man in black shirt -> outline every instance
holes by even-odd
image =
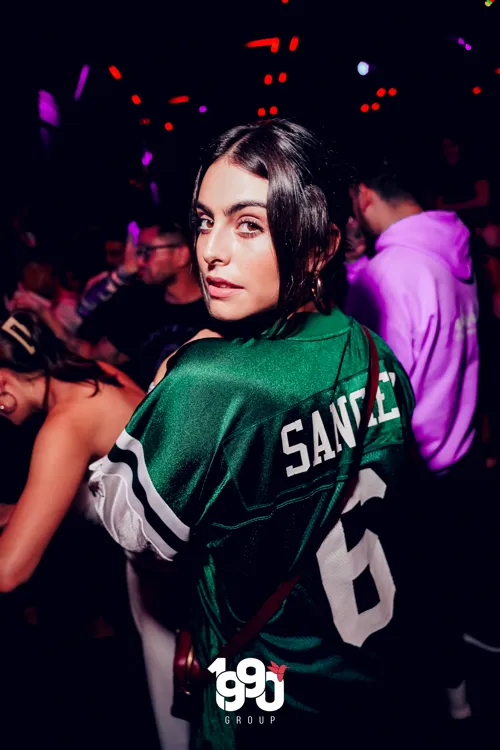
[[[123,264],[92,285],[80,300],[78,312],[83,321],[75,337],[55,320],[43,316],[46,322],[71,350],[85,357],[106,361],[119,366],[146,390],[163,360],[202,329],[209,326],[209,316],[196,278],[192,269],[188,240],[180,226],[171,222],[158,222],[142,228],[136,246],[129,235]]]
[[[136,268],[129,266],[129,271],[134,271],[140,282],[131,287],[132,291],[127,318],[131,318],[131,325],[116,331],[116,335],[108,338],[118,350],[128,355],[131,361],[128,373],[146,388],[150,383],[159,366],[165,358],[207,325],[209,316],[197,281],[192,271],[189,245],[184,233],[178,225],[166,223],[145,227],[141,230],[137,247],[135,251]]]

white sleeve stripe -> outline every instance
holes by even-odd
[[[168,505],[164,499],[159,494],[153,484],[148,473],[144,456],[143,446],[138,440],[131,436],[124,430],[119,437],[116,444],[120,449],[130,451],[136,456],[138,467],[138,478],[145,492],[148,503],[151,508],[171,532],[184,542],[189,541],[190,528],[185,524],[181,520]],[[110,463],[105,458],[106,464]]]
[[[126,516],[123,511],[125,504],[139,522],[144,537],[158,552],[161,556],[168,560],[172,560],[176,552],[158,533],[149,523],[144,514],[144,508],[131,489],[132,483],[132,469],[125,463],[112,463],[105,459],[96,465],[90,481],[98,485],[98,497],[96,501],[96,509],[106,529],[117,542],[130,551],[140,551],[141,541],[132,529],[135,524],[128,521],[124,523]],[[115,478],[120,480],[114,483]]]

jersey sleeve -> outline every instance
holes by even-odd
[[[188,363],[173,369],[151,392],[142,403],[106,458],[94,465],[89,485],[94,494],[98,516],[112,537],[127,550],[135,552],[151,547],[165,559],[172,560],[188,543],[191,530],[204,512],[203,486],[222,437],[221,425],[226,402],[222,388],[205,376],[201,365]]]

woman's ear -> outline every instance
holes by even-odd
[[[339,247],[342,235],[341,231],[337,225],[332,223],[330,226],[330,237],[328,249],[328,257],[327,262],[329,262],[335,255]]]
[[[339,248],[342,233],[336,224],[330,224],[329,238],[328,241],[328,248],[325,257],[316,264],[312,259],[311,264],[310,273],[320,273],[323,269],[335,256],[335,254]]]
[[[319,261],[315,261],[314,257],[311,258],[309,262],[309,273],[314,274],[320,273],[323,269],[334,257],[338,249],[341,238],[341,232],[337,225],[331,223],[329,229],[329,241],[326,255]]]

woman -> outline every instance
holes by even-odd
[[[0,593],[11,591],[29,579],[37,567],[48,545],[69,509],[86,475],[90,462],[106,454],[144,395],[135,383],[111,366],[91,362],[69,352],[34,312],[18,310],[0,326],[0,414],[16,425],[20,425],[37,412],[46,412],[47,416],[37,436],[33,449],[27,482],[17,504],[1,507],[0,526],[7,524],[0,537]]]
[[[7,526],[0,536],[0,592],[10,591],[29,579],[37,567],[49,543],[75,499],[79,511],[91,513],[88,491],[82,487],[90,464],[107,453],[145,394],[133,381],[111,365],[86,360],[68,350],[35,312],[17,311],[0,328],[0,413],[16,425],[20,425],[36,411],[46,411],[47,415],[34,446],[27,484],[16,505],[0,505],[0,528]],[[173,630],[164,624],[154,593],[159,581],[165,581],[164,563],[138,555],[128,561],[127,572],[131,610],[142,639],[149,685],[154,707],[158,701],[171,698],[171,672],[165,676],[164,661],[169,656],[174,640]],[[182,750],[188,746],[188,724],[171,716],[165,723],[157,712],[159,734],[168,736],[169,743],[161,746]],[[69,598],[56,587],[56,593],[67,611]],[[71,544],[76,544],[73,534]]]
[[[198,232],[194,258],[210,314],[234,333],[186,345],[168,363],[168,373],[146,398],[108,456],[96,465],[91,479],[98,513],[111,534],[131,551],[148,545],[165,559],[190,564],[193,582],[188,624],[199,663],[224,674],[203,689],[202,708],[194,720],[196,747],[221,750],[278,743],[295,747],[323,730],[353,740],[380,735],[380,656],[395,624],[395,584],[389,547],[383,545],[406,464],[413,399],[407,377],[387,346],[377,337],[380,379],[373,415],[364,422],[365,391],[371,370],[368,339],[359,325],[331,305],[326,289],[327,265],[337,249],[348,198],[339,167],[311,133],[298,125],[278,119],[230,130],[212,145],[195,184],[193,209]],[[275,613],[233,659],[216,661],[221,650],[283,582],[302,570],[302,577]],[[246,673],[236,680],[232,670],[248,656],[263,662],[278,698],[284,684],[284,705],[273,713],[263,694],[262,677]],[[335,524],[337,509],[347,503],[341,521]],[[359,482],[351,494],[351,472]]]

